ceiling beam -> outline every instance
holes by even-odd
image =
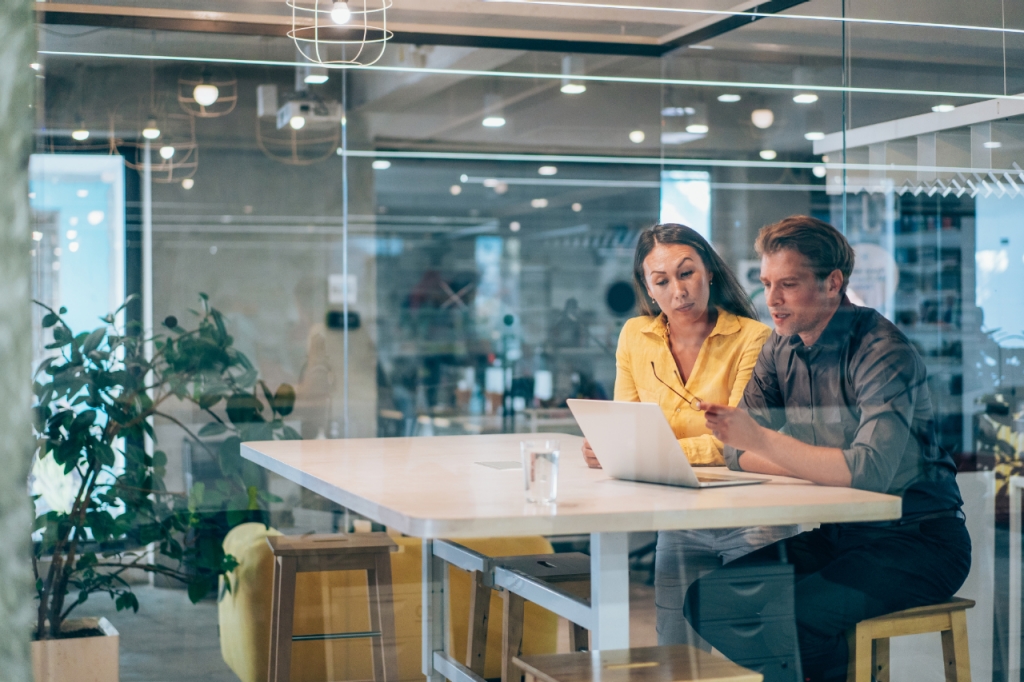
[[[478,27],[389,22],[389,27],[394,33],[393,42],[422,45],[447,45],[484,48],[658,57],[678,48],[708,40],[762,18],[731,15],[711,18],[692,27],[671,33],[663,39],[638,36]],[[44,24],[268,36],[285,36],[291,27],[291,16],[280,15],[96,5],[54,2],[36,2],[35,7],[37,21]],[[754,6],[747,0],[742,12],[775,13],[808,0],[774,0]]]

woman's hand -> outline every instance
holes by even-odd
[[[594,469],[598,469],[602,468],[595,454],[588,441],[584,440],[581,450],[588,467]]]

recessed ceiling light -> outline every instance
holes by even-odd
[[[488,178],[483,181],[483,185],[486,187],[491,188],[497,187],[499,185],[499,181],[494,178]]]
[[[569,82],[561,85],[561,91],[563,94],[574,95],[585,93],[587,88],[583,83],[575,82]]]
[[[385,170],[391,168],[391,161],[384,159],[378,159],[373,161],[371,165],[374,170]]]
[[[714,50],[714,46],[708,45],[690,45],[688,46],[690,49],[709,50]]]
[[[506,119],[501,116],[489,116],[482,120],[482,124],[484,127],[495,128],[503,127],[506,123]]]
[[[181,184],[183,189],[190,190],[194,185],[194,179],[190,178],[183,179]]]
[[[79,222],[79,218],[76,216],[71,216],[68,221],[71,226],[77,226]]]
[[[828,163],[829,161],[829,156],[827,155],[823,155],[821,160],[825,163]]]
[[[329,81],[329,77],[326,73],[311,73],[307,75],[303,79],[306,84],[323,84]]]
[[[953,111],[956,107],[950,104],[940,104],[932,107],[932,111],[938,113],[947,113]]]
[[[43,237],[43,233],[40,231],[33,231],[32,234],[32,239],[35,241],[41,241]]]
[[[751,120],[754,126],[760,129],[767,129],[774,123],[774,113],[769,109],[756,109],[751,114]]]
[[[105,215],[103,211],[99,210],[92,210],[87,215],[87,222],[91,225],[95,226],[100,224],[104,219]]]
[[[817,94],[811,93],[801,93],[793,97],[793,102],[801,104],[809,104],[817,102],[819,98]]]
[[[827,170],[825,166],[817,165],[812,168],[812,173],[815,177],[819,178],[823,178],[827,175]]]
[[[514,232],[518,232],[521,228],[521,224],[517,221],[514,221],[510,222],[509,227],[510,231]]]
[[[34,62],[30,64],[30,68],[34,69],[33,70],[37,71],[41,70],[41,64],[36,62]]]
[[[825,138],[825,134],[822,132],[809,132],[804,135],[806,140],[810,141],[814,141],[821,140]]]
[[[547,207],[549,202],[546,198],[536,198],[531,201],[531,206],[538,209]]]
[[[87,197],[89,193],[87,189],[80,189],[76,191],[76,196],[79,198],[85,198]]]
[[[69,243],[68,247],[70,252],[76,252],[79,248],[79,244],[80,243],[72,241],[74,242]]]
[[[69,241],[73,241],[73,240],[77,239],[78,234],[77,230],[69,230],[66,232],[66,236]]]
[[[458,196],[462,191],[461,185],[455,184],[450,187],[449,192],[454,196]]]
[[[770,161],[776,159],[777,155],[777,152],[769,149],[770,150],[762,150],[758,153],[762,159]]]
[[[704,134],[708,133],[709,129],[708,125],[702,124],[691,124],[686,127],[686,132],[693,134]]]
[[[464,183],[468,182],[469,178],[467,174],[463,174],[461,175],[460,176],[460,182]]]
[[[582,204],[577,202],[578,203],[573,203],[571,207],[574,212],[581,212],[583,208]]]
[[[538,170],[538,174],[545,176],[552,176],[556,175],[558,171],[557,167],[549,165],[544,165],[546,166],[541,166]]]
[[[661,114],[664,117],[679,117],[684,116],[693,115],[697,112],[693,107],[688,106],[684,107],[666,107],[662,109]]]
[[[159,153],[160,157],[166,160],[170,160],[174,155],[175,151],[173,146],[168,145],[160,148]]]
[[[1001,147],[1002,143],[998,141],[988,141],[983,143],[983,147],[989,149],[996,149]]]
[[[635,130],[629,133],[629,137],[630,141],[636,144],[642,143],[645,139],[645,135],[644,131],[640,130]]]
[[[741,100],[741,96],[738,94],[727,94],[718,95],[718,102],[731,103],[737,102]]]
[[[505,182],[499,182],[493,188],[495,192],[500,195],[504,194],[508,191],[509,185]]]

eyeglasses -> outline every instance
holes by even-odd
[[[655,367],[655,363],[652,360],[651,366],[654,377],[663,385],[687,403],[692,410],[699,411],[701,410],[701,404],[703,401],[689,391],[683,385],[683,390],[685,390],[693,396],[692,400],[686,397],[680,393],[674,388],[661,379],[657,374]],[[677,371],[676,374],[681,386],[683,384],[682,380]]]

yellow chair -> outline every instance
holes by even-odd
[[[233,528],[224,541],[224,550],[238,561],[239,565],[228,577],[230,592],[222,582],[219,609],[219,626],[222,658],[242,682],[265,682],[268,678],[272,588],[274,559],[265,538],[281,533],[254,522]],[[297,576],[294,635],[369,630],[368,595],[365,572],[304,573]],[[421,540],[397,536],[398,551],[391,554],[393,587],[400,680],[421,680],[421,570]],[[291,682],[316,682],[371,679],[373,675],[370,642],[366,640],[295,642],[291,672]],[[471,577],[459,569],[450,569],[450,612],[452,655],[464,662],[468,632]],[[524,656],[556,652],[557,616],[528,602],[525,614]],[[545,538],[537,537],[460,540],[461,544],[488,556],[504,556],[551,553],[551,545]],[[492,619],[488,625],[486,678],[501,677],[501,619]],[[499,613],[503,603],[497,593],[491,595],[493,613]]]

